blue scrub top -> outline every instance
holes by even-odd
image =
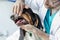
[[[50,16],[50,11],[51,13],[50,9],[48,9],[44,20],[44,26],[47,34],[50,34],[50,30],[52,22],[53,19],[56,13],[54,13],[54,14]]]
[[[15,2],[17,0],[9,0],[7,1]]]

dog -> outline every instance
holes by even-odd
[[[43,30],[43,27],[41,23],[40,17],[29,8],[28,9],[24,8],[21,16],[13,15],[10,17],[15,23],[16,24],[19,26],[24,25],[30,24],[35,26],[33,27],[39,28],[37,29]],[[24,36],[25,36],[26,31],[22,29],[19,30],[23,30]]]

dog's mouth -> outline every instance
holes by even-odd
[[[19,17],[19,18],[15,20],[15,23],[19,26],[29,24],[27,20],[21,17]]]

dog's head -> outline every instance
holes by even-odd
[[[38,28],[41,29],[39,28],[43,28],[39,17],[37,14],[33,13],[31,9],[30,8],[28,9],[24,8],[21,16],[12,15],[11,18],[18,26],[29,24],[33,25]]]

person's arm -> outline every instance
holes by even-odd
[[[33,32],[39,37],[43,40],[49,40],[49,35],[48,35],[44,32],[36,28],[35,27]]]
[[[37,34],[37,37],[43,40],[49,40],[49,35],[48,35],[39,29],[33,26],[33,25],[28,24],[26,25],[20,26],[20,28],[21,28],[28,32],[29,34],[31,32],[35,34],[36,36]]]

